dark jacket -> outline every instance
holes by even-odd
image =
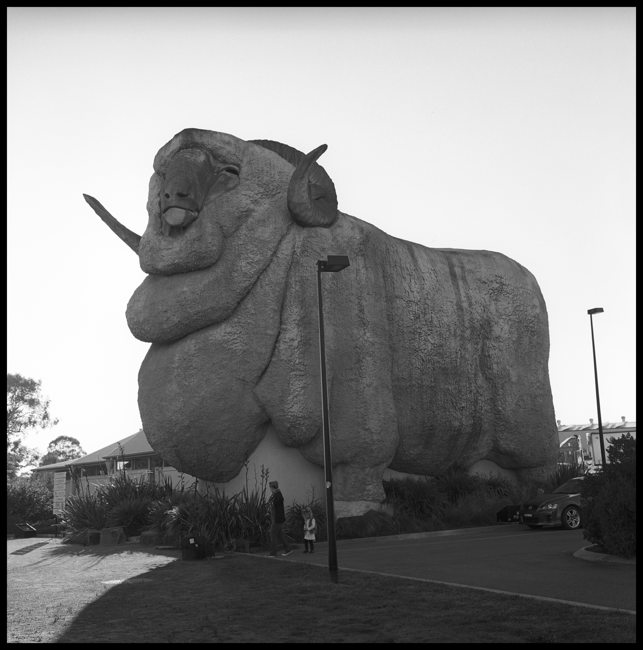
[[[281,492],[278,488],[270,498],[271,510],[271,518],[273,522],[278,523],[285,523],[284,499]]]

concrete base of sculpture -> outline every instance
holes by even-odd
[[[492,461],[485,459],[475,462],[468,470],[469,475],[476,475],[484,478],[497,477],[503,478],[515,483],[517,482],[517,477],[515,472],[501,467]]]
[[[388,505],[373,501],[339,501],[335,500],[334,505],[334,510],[336,519],[347,517],[360,516],[371,510],[391,515],[394,510]]]

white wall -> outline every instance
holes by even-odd
[[[277,480],[287,507],[295,502],[299,504],[309,503],[313,497],[325,506],[324,469],[309,462],[294,448],[285,447],[278,439],[273,430],[269,429],[268,433],[248,459],[247,465],[243,467],[237,476],[226,483],[198,481],[197,488],[200,492],[204,492],[213,485],[230,497],[246,487],[249,493],[262,490],[262,470],[264,474],[263,481],[266,491],[266,497],[270,497],[270,491],[267,485],[268,481]],[[190,475],[182,474],[173,468],[164,467],[162,471],[157,467],[155,480],[160,481],[169,478],[174,486],[180,485],[181,480],[186,489],[193,487],[195,479]]]
[[[278,439],[271,427],[267,434],[249,458],[247,468],[243,468],[235,478],[225,484],[215,483],[218,488],[225,488],[225,493],[231,495],[241,490],[246,484],[246,478],[249,492],[261,488],[261,475],[262,467],[268,471],[268,481],[277,480],[287,506],[294,502],[301,503],[308,503],[313,497],[325,505],[324,473],[323,468],[309,462],[295,449],[284,446]],[[271,492],[267,491],[268,497]]]

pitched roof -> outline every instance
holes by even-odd
[[[61,462],[53,463],[41,466],[35,467],[31,469],[32,472],[37,471],[51,471],[61,469],[65,469],[68,465],[70,461],[63,461]]]
[[[572,432],[576,431],[580,432],[584,431],[585,432],[598,431],[598,423],[596,422],[585,424],[574,424],[570,425],[558,424],[558,432]],[[602,422],[602,426],[603,430],[621,429],[625,430],[636,429],[636,421],[623,421],[619,422]]]
[[[142,428],[139,432],[110,445],[97,453],[103,453],[102,458],[118,458],[122,456],[148,455],[155,452],[147,440]]]
[[[36,467],[31,471],[48,471],[66,468],[72,466],[79,466],[99,463],[108,458],[118,458],[122,456],[129,457],[139,455],[147,455],[154,452],[142,429],[140,431],[115,442],[83,457],[69,461],[65,461],[48,465]]]

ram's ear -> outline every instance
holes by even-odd
[[[227,165],[218,172],[217,177],[210,191],[212,193],[221,193],[229,191],[235,188],[239,184],[240,176],[240,172],[238,167],[233,165]]]
[[[338,205],[336,192],[333,182],[321,166],[314,164],[319,157],[326,151],[327,145],[323,144],[304,156],[298,164],[291,178],[288,190],[288,206],[294,220],[300,225],[307,227],[315,226],[330,227],[338,217]]]
[[[108,212],[100,202],[90,195],[83,194],[86,201],[96,213],[120,239],[122,239],[134,252],[138,254],[141,237],[123,225]]]

